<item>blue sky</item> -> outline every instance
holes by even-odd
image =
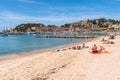
[[[53,24],[60,25],[71,22],[74,22],[85,19],[91,19],[103,17],[107,18],[118,19],[119,21],[120,17],[119,18],[120,11],[120,0],[0,0],[0,30],[4,29],[3,28],[3,27],[7,27],[9,29],[16,26],[17,25],[23,23],[42,23],[47,25],[49,24]]]

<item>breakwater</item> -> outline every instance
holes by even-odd
[[[42,38],[97,38],[97,36],[37,36],[35,37]]]

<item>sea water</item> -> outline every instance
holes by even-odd
[[[48,34],[42,33],[44,34],[21,34],[13,35],[9,35],[5,37],[0,36],[0,55],[3,55],[10,54],[23,52],[35,50],[40,50],[50,48],[59,46],[63,45],[70,44],[74,43],[87,41],[89,39],[77,38],[78,39],[74,38],[73,39],[65,38],[38,38],[35,36],[40,36],[51,35],[55,35],[53,34]],[[66,35],[67,37],[67,34]]]

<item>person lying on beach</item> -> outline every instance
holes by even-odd
[[[74,47],[68,49],[71,49],[76,50],[80,50],[84,48],[89,48],[87,45],[86,47],[84,42],[82,46],[72,46]]]
[[[77,46],[77,49],[80,50],[81,50],[81,46]]]
[[[64,48],[60,51],[63,51],[68,50]]]
[[[74,46],[71,48],[74,50],[78,49]]]
[[[106,41],[104,40],[106,39],[102,38],[101,42]]]
[[[114,42],[112,41],[109,43],[114,44]]]
[[[98,52],[96,44],[94,44],[94,45],[91,50],[93,50],[90,52]]]
[[[112,41],[104,41],[103,44],[114,44],[114,42]]]
[[[72,48],[68,48],[70,49],[77,50],[81,50],[82,49],[81,46],[73,46]]]
[[[107,40],[106,40],[103,38],[99,41],[102,42],[109,41]]]
[[[81,50],[81,46],[73,46],[72,49],[75,50]]]
[[[72,49],[70,46],[68,49]]]

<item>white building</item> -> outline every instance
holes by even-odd
[[[120,24],[116,24],[114,25],[111,26],[116,29],[120,28]]]
[[[116,25],[112,25],[111,27],[118,31],[120,31],[120,24],[114,24]]]

